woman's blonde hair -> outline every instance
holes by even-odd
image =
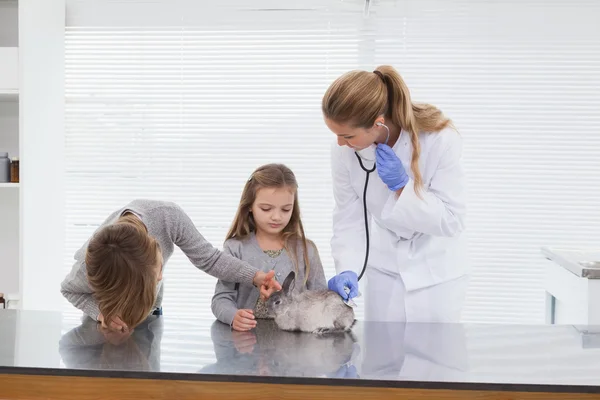
[[[88,245],[85,260],[88,280],[102,315],[107,324],[117,316],[131,329],[146,320],[156,301],[157,269],[161,263],[158,242],[148,234],[147,228],[134,214],[126,213],[115,223],[104,227],[94,234]]]
[[[327,90],[322,100],[322,111],[325,118],[340,124],[350,124],[351,127],[368,129],[372,128],[377,118],[382,115],[409,133],[413,149],[412,154],[411,168],[414,176],[415,188],[418,195],[423,184],[419,167],[420,147],[418,135],[422,132],[437,132],[452,125],[451,120],[445,117],[439,109],[429,104],[417,104],[412,102],[409,90],[399,73],[392,66],[382,65],[372,72],[356,70],[345,73],[334,81]]]
[[[286,166],[282,164],[268,164],[260,167],[254,171],[249,180],[245,184],[234,220],[226,236],[226,240],[234,238],[242,240],[248,237],[252,232],[256,232],[256,225],[251,210],[256,198],[257,190],[264,188],[287,188],[293,191],[294,197],[294,203],[290,220],[282,232],[285,250],[292,256],[296,271],[298,274],[298,245],[302,244],[305,269],[304,284],[307,280],[310,272],[310,266],[307,249],[308,243],[313,244],[305,236],[303,225],[301,219],[298,197],[298,185],[294,173]]]

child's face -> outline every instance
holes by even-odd
[[[252,211],[257,229],[269,234],[280,234],[289,222],[291,218],[294,204],[294,193],[288,188],[262,188],[257,191],[255,200],[252,206]]]

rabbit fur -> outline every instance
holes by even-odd
[[[330,290],[306,290],[294,291],[295,272],[291,271],[286,278],[282,286],[282,290],[271,295],[267,302],[268,309],[274,316],[274,320],[279,329],[289,331],[299,331],[320,334],[349,331],[355,322],[354,309],[344,303],[340,295]]]

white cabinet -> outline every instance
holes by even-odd
[[[60,310],[64,301],[60,293],[64,255],[64,140],[64,89],[65,29],[66,7],[65,0],[0,0],[0,68],[2,77],[0,81],[0,149],[19,159],[20,180],[18,184],[0,184],[0,290],[11,299],[11,303],[19,308],[41,310]]]
[[[589,330],[595,333],[600,332],[600,249],[565,249],[543,248],[542,253],[548,260],[544,274],[544,283],[546,295],[546,322],[550,324],[569,325],[584,325]]]
[[[0,152],[8,152],[10,159],[17,158],[21,161],[21,150],[19,100],[19,35],[18,12],[19,2],[15,0],[0,0]],[[18,299],[20,294],[21,247],[21,183],[12,183],[0,182],[0,292],[14,299]]]

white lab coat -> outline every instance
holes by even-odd
[[[403,289],[408,292],[429,287],[461,277],[468,273],[469,268],[463,231],[465,225],[466,205],[466,191],[462,161],[462,139],[458,132],[449,128],[437,133],[420,135],[421,152],[419,165],[424,185],[421,192],[423,199],[419,198],[415,191],[411,167],[412,149],[409,133],[403,131],[393,149],[400,159],[410,179],[399,197],[387,187],[379,177],[376,170],[370,174],[367,192],[367,209],[369,217],[370,249],[367,271],[373,268],[384,274],[401,277]],[[362,269],[366,247],[363,208],[363,195],[366,173],[360,166],[353,149],[334,143],[331,153],[331,161],[335,207],[333,214],[333,236],[331,242],[332,253],[337,273],[347,270],[352,270],[359,274]],[[359,152],[366,169],[372,168],[375,161],[375,145]],[[390,302],[389,294],[381,293],[378,299],[365,298],[365,301]]]

